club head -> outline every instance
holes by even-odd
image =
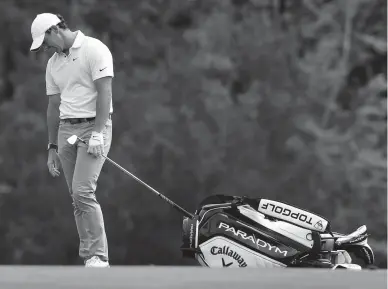
[[[77,135],[73,135],[67,139],[67,141],[69,144],[74,145],[77,140]]]

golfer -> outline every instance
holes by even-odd
[[[108,246],[102,211],[95,194],[99,175],[105,160],[101,155],[107,155],[111,146],[112,126],[111,115],[113,111],[112,102],[112,95],[113,61],[111,53],[107,46],[97,39],[86,36],[80,31],[71,31],[62,16],[49,13],[44,13],[36,16],[31,26],[32,42],[31,51],[54,49],[56,51],[48,61],[46,69],[46,93],[48,97],[47,119],[48,133],[48,170],[53,177],[58,177],[60,173],[60,163],[73,201],[75,220],[80,242],[79,247],[79,255],[84,261],[86,267],[109,267],[108,254]],[[66,139],[75,134],[82,139],[87,141],[88,145],[78,142],[74,145],[68,144]]]

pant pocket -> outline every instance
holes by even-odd
[[[83,139],[88,143],[95,124],[93,120],[92,122],[88,122],[83,124],[78,128],[79,130],[80,135],[82,135],[82,139]],[[110,119],[108,119],[108,120],[105,124],[102,131],[101,132],[103,135],[104,144],[109,143],[110,146],[110,144],[112,132],[112,123]]]

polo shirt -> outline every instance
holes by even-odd
[[[69,51],[69,55],[62,53],[54,53],[47,63],[46,72],[46,91],[47,95],[60,94],[61,101],[59,106],[60,114],[60,119],[73,118],[87,118],[96,116],[96,104],[97,92],[94,81],[100,78],[110,76],[114,76],[112,55],[108,47],[98,39],[91,37],[85,36],[81,31],[77,31],[77,35],[73,44]],[[110,108],[110,113],[114,112],[111,99]]]

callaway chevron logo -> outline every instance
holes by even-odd
[[[222,258],[222,263],[223,267],[228,267],[232,265],[233,263],[234,262],[226,263],[225,262],[224,258]]]

